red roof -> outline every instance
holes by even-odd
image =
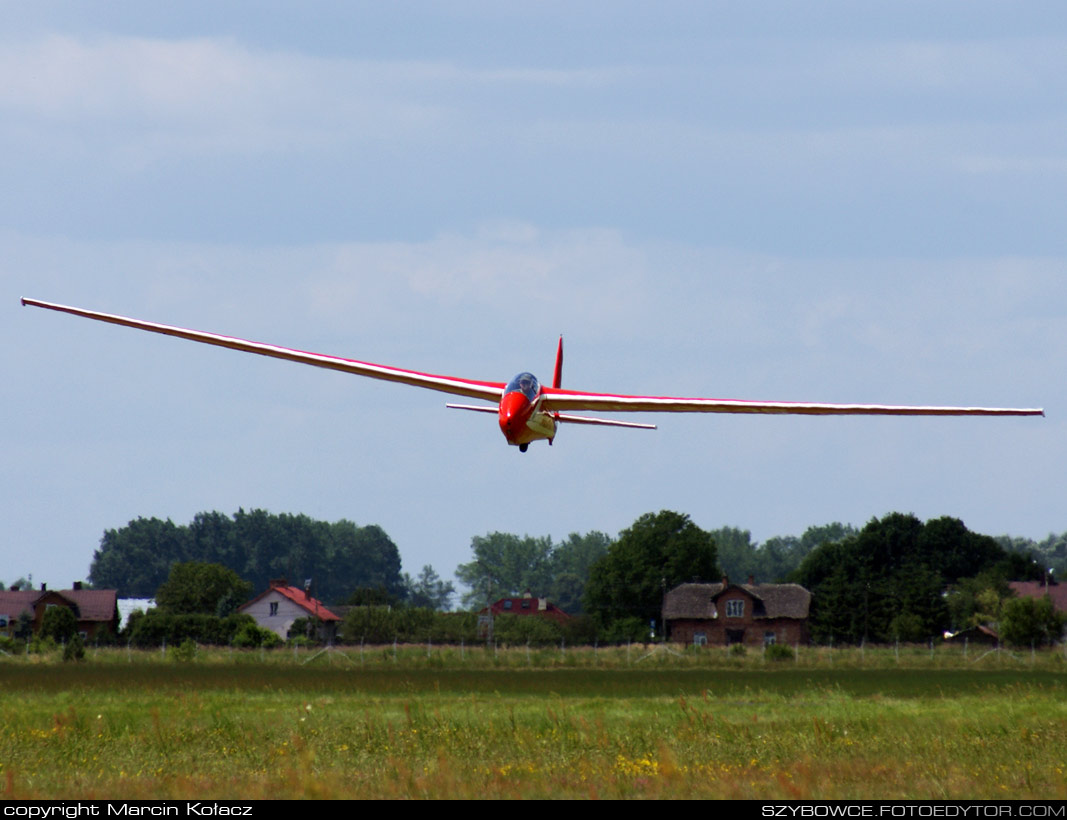
[[[490,606],[493,616],[510,614],[519,615],[538,615],[555,619],[560,622],[569,620],[570,615],[546,599],[529,596],[500,598]],[[486,613],[486,608],[482,608],[481,614]]]
[[[1067,612],[1067,584],[1062,583],[1050,584],[1046,587],[1045,583],[1040,581],[1027,581],[1023,582],[1012,582],[1008,585],[1021,597],[1040,599],[1047,594],[1051,599],[1056,611]]]
[[[308,594],[303,590],[296,587],[273,583],[268,589],[240,607],[239,611],[243,610],[275,591],[323,621],[341,621],[342,619],[327,608],[322,602]]]

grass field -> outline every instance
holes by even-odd
[[[766,662],[758,652],[740,657],[718,650],[646,656],[644,649],[565,650],[356,647],[333,653],[202,651],[182,662],[157,651],[90,650],[87,663],[63,664],[56,655],[1,657],[0,784],[10,798],[506,798],[515,797],[934,798],[1067,798],[1067,663],[1062,652],[988,653],[917,647],[873,650],[802,650],[796,661]]]

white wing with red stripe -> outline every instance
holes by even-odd
[[[396,382],[462,396],[499,402],[506,383],[477,381],[413,371],[338,357],[313,353],[201,331],[182,328],[46,302],[23,297],[22,304],[58,311],[96,320],[198,342],[382,380]]]
[[[544,386],[541,410],[552,413],[568,413],[572,411],[742,413],[822,415],[994,416],[1044,416],[1043,410],[1034,408],[1006,408],[776,402],[724,399],[640,396],[588,393]],[[499,403],[506,383],[479,381],[419,372],[327,355],[313,353],[211,333],[150,322],[27,298],[22,298],[22,304],[63,312],[87,318],[198,342],[392,382],[396,382],[456,395]],[[561,415],[560,420],[590,424],[616,424],[620,426],[645,426],[636,424]],[[489,412],[495,412],[495,408],[485,408]]]
[[[588,393],[545,387],[542,409],[548,412],[582,410],[622,412],[659,412],[793,414],[812,415],[898,415],[921,416],[1044,416],[1043,409],[931,406],[904,406],[869,404],[841,404],[790,402],[773,402],[723,399],[638,396]]]

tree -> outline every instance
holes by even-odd
[[[413,580],[405,574],[405,585],[407,589],[407,604],[413,607],[429,609],[437,611],[447,611],[450,607],[451,599],[455,592],[454,585],[441,579],[431,565],[424,565],[417,579]]]
[[[837,543],[827,543],[813,550],[790,578],[812,591],[811,624],[813,637],[820,641],[834,638],[849,642],[923,639],[939,634],[973,608],[977,589],[967,586],[968,599],[947,601],[943,593],[951,585],[984,572],[996,572],[1010,578],[1016,571],[1028,571],[1024,559],[1006,552],[990,537],[970,532],[959,519],[944,517],[923,522],[913,515],[892,512],[881,519],[872,519],[862,530]]]
[[[139,518],[120,529],[105,531],[90,567],[89,577],[94,587],[116,589],[120,597],[151,597],[159,586],[167,579],[170,567],[174,562],[190,560],[188,532],[169,520],[163,521],[157,518]]]
[[[603,628],[624,618],[641,618],[646,624],[660,619],[663,596],[666,591],[681,583],[698,580],[708,581],[721,576],[717,562],[716,546],[710,534],[697,527],[686,515],[669,511],[644,514],[612,544],[607,553],[592,566],[584,600],[586,611],[596,616]]]
[[[528,589],[535,595],[544,595],[550,586],[552,542],[548,537],[537,538],[497,532],[483,536],[474,536],[471,545],[475,560],[458,566],[455,573],[460,581],[471,588],[462,598],[464,607],[473,608],[485,606],[490,597],[494,600],[501,597],[518,595]]]
[[[231,570],[219,564],[196,562],[174,564],[166,582],[160,586],[155,595],[159,609],[176,614],[191,614],[196,613],[218,615],[223,603],[237,601],[243,603],[251,597],[253,586]]]
[[[1041,646],[1055,642],[1063,635],[1065,616],[1057,611],[1048,595],[1040,599],[1025,597],[1010,599],[1004,602],[1000,624],[1000,637],[1008,643],[1020,646],[1035,645]]]
[[[273,514],[263,510],[239,511],[232,517],[216,512],[198,513],[189,525],[176,526],[173,522],[139,518],[121,529],[105,531],[89,572],[93,585],[118,589],[121,596],[150,597],[167,579],[172,564],[191,561],[222,564],[253,583],[255,589],[264,589],[272,578],[313,579],[317,596],[332,601],[344,599],[354,588],[384,586],[393,596],[403,592],[399,550],[380,527],[374,525],[359,527],[347,520],[330,523],[314,520],[305,515]]]
[[[551,601],[570,615],[583,613],[582,600],[592,566],[607,552],[612,542],[610,536],[598,531],[591,531],[583,535],[573,532],[562,542],[554,546],[550,558],[551,581],[546,592]]]
[[[724,574],[736,582],[743,582],[749,575],[763,577],[761,563],[756,544],[753,543],[750,531],[731,527],[723,527],[709,532],[715,542],[718,561],[722,567]]]
[[[50,638],[57,642],[66,642],[71,640],[77,632],[77,619],[73,611],[68,606],[47,606],[42,622],[39,635],[43,639]]]

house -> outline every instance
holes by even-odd
[[[494,617],[502,615],[513,615],[536,616],[548,618],[562,624],[570,620],[571,616],[544,597],[533,597],[530,590],[526,590],[522,596],[501,598],[492,604],[488,609]],[[487,613],[487,608],[483,607],[478,614],[484,617]]]
[[[955,633],[945,632],[943,637],[946,643],[961,644],[971,644],[996,645],[1000,643],[998,634],[993,627],[979,624],[964,629]]]
[[[319,600],[311,596],[308,590],[290,586],[286,579],[270,580],[270,585],[267,590],[238,608],[238,612],[251,615],[259,626],[275,632],[281,639],[285,640],[292,625],[298,618],[316,618],[320,625],[319,632],[320,639],[333,643],[341,618],[329,609]]]
[[[736,644],[760,647],[777,643],[790,644],[809,642],[808,620],[811,592],[798,584],[755,584],[750,576],[748,584],[734,584],[724,577],[721,583],[688,583],[677,586],[665,595],[662,614],[668,640],[686,644],[722,646]]]
[[[1009,584],[1010,588],[1020,597],[1027,597],[1039,600],[1048,595],[1052,602],[1053,606],[1057,612],[1067,613],[1067,584],[1053,582],[1049,583],[1045,581],[1014,581]]]
[[[75,582],[70,590],[48,590],[46,585],[42,584],[40,590],[16,590],[0,591],[0,635],[13,636],[20,617],[24,612],[32,616],[34,633],[39,631],[47,608],[55,606],[67,607],[75,615],[77,631],[85,641],[117,633],[119,621],[116,590],[99,590],[83,589],[81,582]]]

